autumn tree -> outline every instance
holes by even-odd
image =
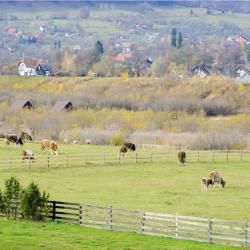
[[[177,41],[176,43],[177,40],[176,35],[177,35],[177,31],[176,28],[173,28],[171,31],[171,45],[172,47],[176,47],[177,43],[176,45]]]

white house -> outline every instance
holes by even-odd
[[[239,65],[237,69],[236,70],[236,80],[243,81],[250,81],[250,68],[249,70],[246,66],[242,65],[240,67]]]
[[[32,68],[28,66],[23,62],[20,62],[18,66],[18,74],[21,76],[33,76],[37,75],[36,70],[35,68]]]

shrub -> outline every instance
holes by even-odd
[[[117,134],[113,136],[111,140],[111,144],[115,146],[118,146],[123,144],[124,142],[124,136],[120,134]]]
[[[21,197],[21,211],[23,218],[25,218],[35,220],[43,220],[48,213],[49,210],[48,203],[49,194],[46,194],[44,191],[42,195],[38,186],[38,185],[33,182],[27,187],[27,189],[22,190]]]
[[[11,177],[5,181],[5,190],[2,196],[3,204],[2,208],[6,214],[6,215],[8,219],[12,217],[13,218],[15,219],[17,217],[18,203],[17,203],[19,200],[21,189],[21,187],[19,182],[15,177]]]

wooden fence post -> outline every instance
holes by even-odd
[[[52,201],[52,221],[55,221],[56,217],[56,201]]]
[[[83,206],[81,203],[79,206],[79,224],[81,225],[83,223],[82,218],[83,210]]]
[[[215,156],[214,151],[212,152],[213,162],[215,161]]]
[[[120,165],[121,161],[121,154],[119,152],[118,157],[118,162]]]
[[[178,238],[178,215],[176,212],[175,219],[175,237]]]
[[[48,153],[47,155],[47,166],[49,169],[50,165],[50,157]]]
[[[240,158],[242,162],[243,159],[243,152],[241,150],[241,153]]]
[[[138,156],[136,152],[135,157],[135,163],[139,162],[138,161]]]
[[[200,159],[199,150],[197,153],[197,161],[201,160]]]
[[[246,223],[243,225],[244,239],[244,247],[247,248],[248,246],[248,223]]]
[[[153,162],[153,153],[151,151],[150,161]]]
[[[68,167],[68,153],[66,153],[66,167]]]
[[[31,161],[32,160],[28,159],[28,166],[30,170],[31,168]]]
[[[112,210],[112,206],[110,206],[109,211],[109,219],[108,226],[108,230],[112,230],[112,216],[113,218]]]
[[[145,212],[143,211],[141,211],[141,222],[140,233],[142,233],[143,235],[145,223]]]
[[[208,243],[212,243],[212,221],[209,217],[208,224]]]
[[[229,161],[228,152],[228,150],[226,150],[226,160]]]
[[[87,165],[88,157],[87,152],[85,155],[85,165]]]

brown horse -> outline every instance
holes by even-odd
[[[54,154],[58,155],[58,146],[56,142],[55,141],[47,140],[43,140],[41,143],[41,150],[48,149],[52,150],[51,151],[51,155],[52,154],[56,153]]]

